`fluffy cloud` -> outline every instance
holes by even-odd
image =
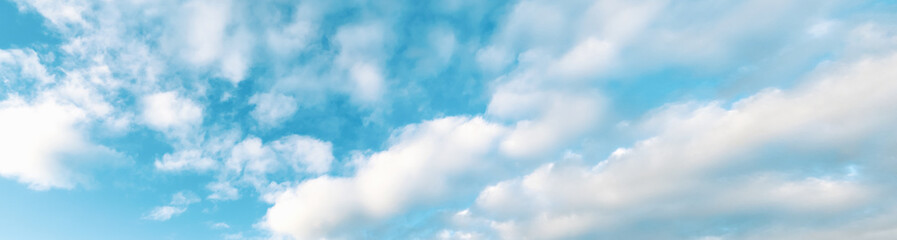
[[[157,221],[166,221],[170,219],[175,216],[179,215],[183,213],[187,210],[189,205],[202,201],[194,193],[187,191],[183,191],[177,193],[172,196],[172,199],[168,205],[156,207],[144,216],[143,219]]]
[[[239,198],[239,191],[236,187],[249,185],[260,193],[262,199],[268,200],[274,192],[281,191],[284,185],[277,182],[286,176],[293,177],[307,174],[314,175],[327,174],[334,160],[331,143],[306,136],[294,135],[289,135],[265,144],[259,137],[249,136],[234,145],[223,146],[224,154],[220,155],[224,160],[223,166],[218,173],[218,181],[208,184],[207,188],[213,192],[208,198],[216,200],[233,200]],[[208,164],[217,164],[216,161]],[[286,171],[290,169],[294,171]]]
[[[295,135],[291,135],[280,139],[272,143],[272,148],[279,152],[286,161],[296,172],[304,171],[312,173],[321,174],[328,172],[334,160],[332,152],[332,144],[329,142],[325,142],[311,137]]]
[[[77,128],[77,124],[83,122],[86,118],[85,114],[80,109],[50,101],[29,104],[19,97],[14,97],[0,102],[0,130],[4,133],[0,139],[0,145],[4,148],[2,152],[0,173],[5,177],[15,178],[35,189],[47,189],[51,187],[71,188],[78,176],[70,171],[62,160],[64,153],[78,151],[83,145],[84,136]]]
[[[888,184],[860,180],[849,173],[835,171],[813,172],[811,168],[836,168],[857,164],[880,165],[885,159],[857,160],[845,163],[831,163],[823,160],[779,159],[780,163],[756,163],[766,157],[755,152],[771,144],[783,144],[792,149],[848,148],[861,139],[876,139],[875,131],[895,131],[891,124],[896,118],[893,102],[897,101],[897,84],[890,80],[896,77],[897,54],[882,58],[868,59],[817,73],[804,85],[788,91],[767,90],[735,103],[728,110],[717,104],[698,106],[673,106],[661,111],[645,123],[647,128],[657,129],[658,135],[627,149],[620,149],[596,166],[583,165],[580,158],[545,165],[527,176],[499,183],[485,189],[479,196],[475,209],[487,216],[493,228],[504,238],[532,237],[542,239],[580,237],[604,237],[639,236],[652,238],[686,230],[688,226],[652,229],[653,234],[639,232],[638,225],[674,220],[704,226],[717,217],[734,217],[753,212],[755,217],[774,224],[804,224],[799,220],[777,219],[775,213],[787,213],[790,218],[801,216],[822,219],[838,218],[876,202],[874,196],[894,188]],[[750,228],[715,233],[739,238],[756,233]],[[880,178],[879,172],[858,173],[872,179]]]
[[[480,118],[451,117],[408,126],[396,135],[390,148],[382,152],[375,153],[360,162],[354,175],[350,177],[333,177],[325,176],[305,181],[292,188],[287,189],[277,195],[262,224],[275,233],[302,239],[339,236],[338,232],[363,229],[372,220],[384,220],[403,213],[416,206],[424,206],[437,202],[462,190],[465,181],[475,181],[476,177],[470,172],[486,172],[484,157],[491,152],[506,129],[499,125],[489,123]]]
[[[294,114],[298,110],[297,102],[293,97],[278,93],[265,93],[253,95],[250,99],[248,103],[255,105],[255,109],[251,113],[252,117],[256,119],[261,126],[271,127],[276,126]]]
[[[37,80],[38,83],[44,84],[53,82],[54,79],[41,62],[37,55],[37,53],[32,50],[13,49],[7,50],[0,49],[0,77],[5,84],[9,84],[9,82],[20,81],[27,79]]]
[[[148,126],[158,131],[187,130],[202,122],[203,112],[202,108],[192,100],[182,97],[176,92],[171,91],[155,93],[145,96],[141,99],[142,109],[141,118]]]
[[[885,238],[893,233],[894,219],[874,212],[894,213],[887,174],[894,171],[892,132],[894,92],[894,57],[870,58],[848,66],[825,62],[819,72],[802,85],[791,89],[792,80],[823,60],[890,55],[895,43],[889,16],[828,10],[873,8],[837,0],[823,2],[752,0],[739,2],[640,0],[551,1],[525,0],[511,2],[447,1],[401,6],[403,2],[321,1],[247,3],[240,1],[68,1],[17,0],[20,8],[43,14],[51,31],[63,39],[58,51],[0,50],[0,76],[12,94],[0,98],[0,133],[0,170],[0,174],[39,189],[70,188],[88,178],[78,169],[79,161],[115,152],[91,143],[95,139],[128,132],[133,120],[165,134],[173,151],[154,160],[156,171],[213,174],[208,200],[237,200],[245,188],[253,188],[263,201],[273,204],[259,226],[278,235],[306,238],[334,237],[475,239],[628,238],[783,239],[806,238]],[[328,127],[356,121],[363,127],[339,129],[354,140],[332,136],[333,143],[310,137],[270,131],[300,113],[311,102],[333,104],[337,107],[309,107],[310,114],[325,113]],[[177,196],[170,203],[152,210],[145,218],[162,221],[185,212],[192,200]],[[616,111],[640,104],[631,114],[666,104],[643,119],[611,127]],[[401,128],[385,145],[372,144],[379,135],[366,133],[435,117],[440,118]],[[345,165],[334,157],[334,143],[339,152],[354,147],[379,149],[355,154]],[[626,144],[634,137],[654,136],[616,151],[599,164],[593,155]],[[784,87],[762,91],[733,104],[699,100],[749,95],[768,85]],[[683,83],[661,77],[670,72],[705,81]],[[666,101],[697,92],[696,102],[669,105]],[[656,99],[619,98],[635,91]],[[443,213],[471,205],[441,223]],[[343,109],[344,97],[361,109]],[[451,114],[479,114],[483,117],[442,117]],[[346,95],[324,101],[333,92]],[[446,110],[433,105],[461,105]],[[838,217],[856,222],[843,225]],[[59,65],[47,68],[40,60]],[[233,84],[215,83],[221,77]],[[700,90],[685,89],[706,83]]]
[[[366,103],[379,101],[385,90],[384,74],[380,67],[385,60],[384,52],[391,33],[388,28],[381,23],[374,22],[368,24],[344,26],[339,29],[335,36],[335,42],[340,48],[339,54],[334,60],[334,64],[347,71],[348,78],[353,87],[349,90],[354,98],[362,103]]]
[[[45,94],[28,102],[20,96],[13,95],[0,102],[0,132],[4,133],[0,138],[0,145],[3,149],[0,153],[0,176],[12,178],[29,185],[32,189],[45,190],[51,188],[71,188],[78,184],[88,183],[90,177],[84,173],[82,168],[102,161],[122,157],[116,152],[108,148],[93,144],[86,135],[84,128],[92,121],[88,112],[50,94]]]
[[[252,60],[251,55],[254,42],[254,38],[246,27],[240,24],[239,12],[234,10],[240,4],[230,1],[217,1],[195,0],[184,2],[178,15],[170,18],[170,23],[176,31],[165,37],[166,43],[171,45],[172,50],[179,53],[182,58],[202,69],[210,66],[217,70],[216,75],[227,79],[234,83],[238,83],[244,79],[247,71]]]

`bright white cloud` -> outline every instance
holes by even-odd
[[[563,56],[548,70],[552,76],[556,76],[563,80],[576,80],[589,77],[594,77],[599,73],[611,67],[611,62],[614,58],[616,48],[609,41],[603,41],[593,38],[589,38],[580,43]]]
[[[255,40],[254,36],[243,26],[239,24],[240,15],[236,14],[234,8],[239,7],[239,3],[228,1],[193,0],[184,3],[178,17],[172,19],[170,23],[177,31],[165,36],[166,43],[170,45],[175,53],[179,54],[190,63],[202,69],[211,66],[219,76],[229,79],[232,83],[237,83],[243,80],[251,62],[251,55]]]
[[[84,17],[85,12],[87,12],[89,8],[89,4],[83,1],[75,0],[67,0],[58,2],[43,0],[17,0],[20,4],[20,8],[26,8],[23,3],[27,3],[27,6],[35,10],[48,19],[51,23],[57,27],[64,28],[69,26],[67,25],[75,25],[86,24]]]
[[[163,171],[201,171],[199,172],[210,170],[216,168],[218,163],[210,157],[204,156],[202,150],[185,150],[176,152],[173,154],[167,154],[163,155],[162,159],[154,162],[156,169]]]
[[[145,96],[141,99],[142,109],[141,118],[148,126],[158,131],[187,130],[201,123],[202,122],[203,112],[202,108],[192,100],[180,96],[177,92],[170,91],[156,93]]]
[[[662,0],[522,1],[494,4],[499,10],[483,8],[485,1],[445,1],[434,4],[433,20],[444,21],[428,27],[429,20],[407,24],[404,5],[303,1],[284,10],[231,0],[141,1],[17,0],[22,8],[38,11],[64,39],[56,60],[61,64],[48,70],[32,50],[0,50],[0,78],[7,83],[34,78],[41,93],[13,95],[0,102],[0,134],[0,158],[0,175],[28,184],[34,189],[69,188],[85,179],[72,161],[113,152],[89,142],[97,132],[127,132],[132,120],[181,141],[171,144],[175,151],[155,160],[156,171],[213,171],[217,179],[206,186],[213,201],[238,199],[241,187],[253,186],[263,200],[273,203],[261,225],[277,234],[299,237],[347,237],[371,229],[380,230],[399,216],[429,207],[459,206],[485,185],[474,205],[452,217],[461,230],[437,226],[429,232],[442,239],[601,238],[658,238],[670,236],[632,231],[632,226],[672,220],[685,222],[773,210],[791,216],[823,220],[861,206],[894,208],[875,204],[887,186],[862,180],[881,176],[869,172],[897,169],[878,160],[859,160],[848,157],[830,165],[859,161],[859,170],[810,172],[789,166],[775,168],[750,162],[771,145],[810,149],[864,149],[859,144],[894,145],[868,135],[893,133],[894,87],[893,57],[867,60],[832,72],[818,73],[811,82],[794,89],[764,91],[736,103],[696,103],[665,105],[633,128],[618,128],[656,136],[618,150],[598,166],[574,154],[550,164],[562,150],[585,148],[583,138],[604,134],[605,114],[613,118],[615,103],[603,96],[606,81],[641,77],[639,71],[654,74],[657,68],[697,72],[756,68],[751,64],[781,65],[796,72],[762,71],[763,77],[734,75],[736,81],[801,74],[819,58],[853,58],[864,54],[889,55],[897,40],[880,18],[851,29],[854,20],[834,19],[821,9],[843,6],[836,2],[750,0],[731,5],[710,1],[683,3]],[[470,63],[493,81],[464,89],[490,93],[485,118],[447,117],[398,130],[383,151],[357,157],[349,166],[336,165],[332,143],[301,135],[273,136],[251,128],[242,134],[244,105],[220,112],[209,112],[198,99],[221,99],[221,104],[247,103],[245,93],[224,87],[210,85],[207,78],[225,78],[241,89],[261,89],[260,93],[249,93],[250,115],[262,129],[276,127],[295,115],[299,106],[329,90],[344,93],[355,103],[387,113],[409,109],[389,109],[389,95],[419,94],[415,80],[406,84],[407,70],[421,75],[436,74],[457,59],[452,77],[477,76],[477,72],[464,72]],[[886,238],[894,233],[894,218],[874,217],[821,230],[810,225],[793,226],[787,218],[776,228],[744,235],[749,239]],[[145,218],[162,221],[185,212],[195,200],[179,192],[168,205],[153,209]],[[542,166],[531,173],[501,182],[481,180],[524,169],[529,173],[537,164]],[[790,164],[784,157],[763,157],[763,163]],[[891,156],[878,149],[861,156],[876,159]],[[741,238],[733,235],[712,233],[703,239]],[[257,68],[264,77],[241,84]],[[218,128],[237,128],[236,133],[217,135]],[[137,106],[125,106],[133,96],[137,96]],[[263,80],[271,73],[274,83]],[[241,232],[227,237],[244,238]]]
[[[484,171],[480,166],[485,155],[492,151],[499,137],[506,131],[502,126],[489,123],[480,118],[451,117],[409,126],[399,132],[388,150],[373,154],[360,163],[354,176],[337,178],[324,176],[303,182],[278,194],[262,225],[275,233],[303,239],[334,236],[351,226],[355,229],[361,229],[369,221],[375,219],[383,220],[404,212],[414,206],[426,205],[430,202],[437,202],[452,194],[456,194],[465,173]]]
[[[166,221],[173,217],[182,213],[188,209],[185,207],[165,206],[161,206],[153,209],[151,212],[144,216],[144,219],[156,221]]]
[[[222,170],[219,174],[219,181],[208,184],[207,188],[213,192],[208,198],[218,200],[233,200],[239,198],[237,186],[249,185],[259,192],[262,199],[266,201],[272,198],[273,194],[282,190],[288,184],[276,182],[282,178],[282,173],[292,177],[296,174],[311,174],[316,175],[323,174],[328,172],[334,160],[331,143],[306,136],[294,135],[288,135],[277,140],[265,143],[259,137],[249,136],[230,147],[225,146],[226,153],[223,155],[225,159]]]
[[[116,153],[110,149],[92,144],[85,135],[81,127],[90,120],[84,110],[71,105],[61,103],[56,99],[42,97],[29,103],[18,96],[13,95],[0,103],[0,139],[0,173],[3,177],[12,178],[29,185],[31,189],[44,190],[51,188],[71,188],[80,183],[86,183],[89,177],[78,171],[79,166],[104,159],[116,157]]]
[[[602,104],[596,94],[579,94],[556,92],[545,92],[543,93],[526,93],[525,98],[533,98],[525,101],[536,105],[529,108],[543,108],[536,111],[541,111],[540,116],[532,120],[522,120],[517,122],[513,130],[507,138],[501,142],[501,151],[509,156],[520,158],[538,157],[555,149],[596,126],[603,108]],[[520,104],[520,102],[502,102],[502,99],[493,99],[489,106],[491,110],[498,108],[502,109],[513,108],[502,104]]]
[[[276,164],[278,164],[275,154],[270,148],[262,145],[262,141],[256,137],[249,137],[238,144],[232,149],[231,156],[226,162],[226,166],[229,170],[239,172],[241,171],[252,174],[264,174],[276,169]]]
[[[853,180],[844,174],[831,173],[820,176],[796,174],[786,169],[769,169],[749,167],[751,151],[780,140],[800,140],[802,147],[825,148],[833,145],[850,145],[858,139],[867,139],[872,131],[888,129],[893,130],[888,124],[897,118],[895,106],[891,103],[897,101],[897,84],[890,80],[897,77],[897,54],[885,58],[869,59],[830,70],[821,70],[803,86],[790,91],[768,90],[735,103],[730,110],[716,104],[694,107],[672,107],[659,113],[645,124],[661,132],[657,136],[641,142],[632,148],[618,150],[611,157],[595,166],[587,166],[574,159],[546,165],[524,177],[499,183],[483,190],[477,201],[477,209],[494,221],[492,227],[504,238],[534,237],[543,239],[591,236],[660,236],[633,232],[632,225],[674,217],[680,221],[772,209],[794,216],[837,213],[864,206],[884,185]],[[804,162],[801,166],[818,165],[823,163]],[[781,161],[801,161],[797,159],[781,159]]]
[[[300,7],[296,10],[300,12],[294,15],[293,21],[288,23],[283,26],[278,26],[268,30],[266,36],[267,44],[271,52],[279,56],[289,56],[304,49],[308,43],[312,41],[317,31],[316,27],[313,22],[306,18],[314,14],[307,11],[313,11],[306,5],[302,5],[306,8]]]
[[[221,222],[211,223],[210,227],[214,229],[227,229],[231,227],[226,223],[222,222]]]

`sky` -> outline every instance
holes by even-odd
[[[897,56],[897,0],[565,0],[482,1],[478,0],[341,0],[261,1],[214,0],[0,0],[0,239],[696,239],[897,239]]]

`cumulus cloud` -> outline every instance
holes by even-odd
[[[187,130],[202,122],[203,112],[203,108],[191,100],[186,98],[173,91],[162,92],[146,95],[141,99],[142,109],[141,118],[148,126],[158,131]]]
[[[4,177],[15,178],[35,189],[47,189],[53,187],[69,188],[73,187],[76,176],[66,167],[61,154],[68,151],[76,151],[83,146],[84,135],[77,129],[77,124],[85,120],[85,114],[80,109],[50,101],[30,104],[19,97],[14,97],[0,102],[0,128],[4,134],[0,138],[0,143],[5,151],[0,151],[2,167],[0,171]]]
[[[89,115],[82,109],[64,102],[49,95],[43,95],[32,101],[27,101],[21,97],[14,95],[0,102],[0,133],[0,145],[3,149],[0,153],[0,176],[12,178],[29,185],[32,189],[43,190],[54,188],[72,188],[79,183],[84,184],[91,178],[83,172],[81,168],[103,160],[120,158],[119,154],[111,149],[92,143],[82,128],[90,122]]]
[[[332,152],[332,144],[329,142],[325,142],[311,137],[295,135],[290,135],[273,142],[271,147],[281,154],[285,161],[289,163],[294,170],[298,172],[303,171],[320,174],[328,172],[334,160]]]
[[[251,54],[255,39],[245,27],[239,24],[239,14],[233,10],[241,4],[230,1],[217,1],[195,0],[184,2],[178,16],[171,18],[171,24],[176,31],[165,37],[166,43],[171,45],[172,50],[179,53],[182,58],[202,69],[212,66],[216,75],[227,79],[236,84],[243,80],[251,62]]]
[[[349,91],[356,100],[362,103],[378,102],[385,91],[385,78],[380,66],[387,60],[384,54],[391,33],[388,28],[381,23],[375,22],[371,23],[355,25],[343,26],[339,28],[335,36],[335,42],[340,48],[339,53],[334,60],[334,64],[347,71],[347,75],[352,87]]]
[[[302,239],[339,236],[338,232],[362,229],[373,220],[383,220],[405,212],[415,206],[424,206],[442,199],[463,189],[464,176],[471,177],[468,173],[486,171],[479,167],[485,156],[491,152],[499,137],[506,131],[504,127],[487,122],[480,118],[449,117],[409,126],[398,133],[389,149],[368,156],[361,163],[352,177],[334,177],[324,176],[305,181],[276,195],[273,206],[269,210],[262,224],[274,233]]]
[[[897,86],[891,81],[897,74],[891,66],[897,63],[897,54],[882,58],[868,59],[829,70],[821,70],[804,85],[789,91],[767,90],[735,103],[728,110],[717,104],[689,107],[669,107],[645,122],[660,134],[627,149],[621,149],[595,166],[582,165],[580,161],[571,160],[548,164],[522,178],[505,181],[484,189],[477,200],[476,209],[491,220],[493,229],[504,238],[533,237],[543,239],[581,237],[662,236],[685,228],[655,228],[656,235],[639,232],[637,225],[673,220],[704,226],[717,217],[733,217],[752,212],[756,216],[776,224],[804,224],[785,219],[776,221],[775,213],[786,213],[791,217],[838,217],[868,205],[875,195],[885,192],[893,186],[855,179],[844,173],[807,171],[807,166],[843,165],[847,163],[827,163],[823,160],[779,159],[796,163],[767,166],[750,161],[763,156],[752,152],[770,144],[785,144],[779,141],[798,141],[791,147],[823,149],[836,145],[850,145],[860,139],[876,138],[871,133],[877,130],[894,129],[889,124],[897,115],[891,114]],[[875,165],[884,158],[855,162]],[[755,233],[749,229],[736,229],[732,234]]]
[[[213,192],[208,198],[216,200],[234,200],[240,197],[237,187],[249,185],[260,193],[262,199],[269,199],[271,194],[282,190],[285,185],[276,181],[282,180],[284,175],[293,177],[298,174],[305,175],[319,175],[328,173],[334,160],[331,143],[319,140],[309,136],[293,135],[288,135],[276,140],[265,143],[260,138],[253,136],[248,136],[235,144],[223,147],[225,153],[221,155],[224,159],[222,167],[218,174],[218,181],[208,184],[206,188]]]
[[[133,122],[163,133],[173,150],[152,161],[156,171],[209,174],[215,179],[205,185],[210,200],[222,201],[257,195],[271,206],[258,226],[280,238],[428,238],[449,239],[690,238],[705,239],[886,238],[894,233],[894,223],[890,177],[895,141],[886,140],[894,131],[895,74],[893,16],[829,10],[859,8],[846,1],[713,1],[617,0],[563,1],[525,0],[509,2],[450,1],[416,4],[312,1],[250,4],[242,1],[64,1],[16,0],[22,10],[40,13],[61,41],[58,51],[0,50],[0,80],[14,92],[0,98],[0,134],[0,174],[38,189],[70,188],[90,178],[79,169],[80,160],[107,157],[115,152],[91,142],[129,132]],[[337,105],[306,109],[328,114],[328,127],[356,121],[364,127],[338,129],[355,135],[313,137],[272,131],[301,113],[311,102]],[[169,203],[151,210],[144,219],[163,221],[183,213],[199,198],[178,192]],[[641,104],[633,113],[664,106],[608,131],[617,110]],[[369,144],[379,131],[437,116],[432,120],[399,128],[385,144]],[[351,163],[343,164],[334,157],[334,149],[353,152]],[[791,83],[815,65],[821,68],[796,88]],[[701,83],[658,78],[670,72]],[[650,96],[648,100],[619,97],[636,91]],[[355,119],[373,108],[381,119]],[[681,103],[678,94],[697,94],[693,102]],[[342,109],[343,97],[361,109]],[[450,109],[430,109],[438,104],[465,105]],[[726,96],[751,96],[730,104]],[[479,117],[443,117],[455,114],[483,114]],[[330,92],[347,95],[323,101]],[[863,59],[850,65],[837,59]],[[783,89],[755,90],[772,84]],[[624,145],[601,161],[606,151]],[[214,83],[221,77],[233,84]],[[241,232],[224,237],[244,238]],[[701,84],[701,90],[684,89]]]

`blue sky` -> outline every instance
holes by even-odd
[[[0,239],[890,239],[897,235],[894,174],[897,164],[897,8],[897,1],[788,0],[702,1],[635,0],[513,1],[442,0],[438,1],[308,1],[164,0],[160,1],[0,0]]]

